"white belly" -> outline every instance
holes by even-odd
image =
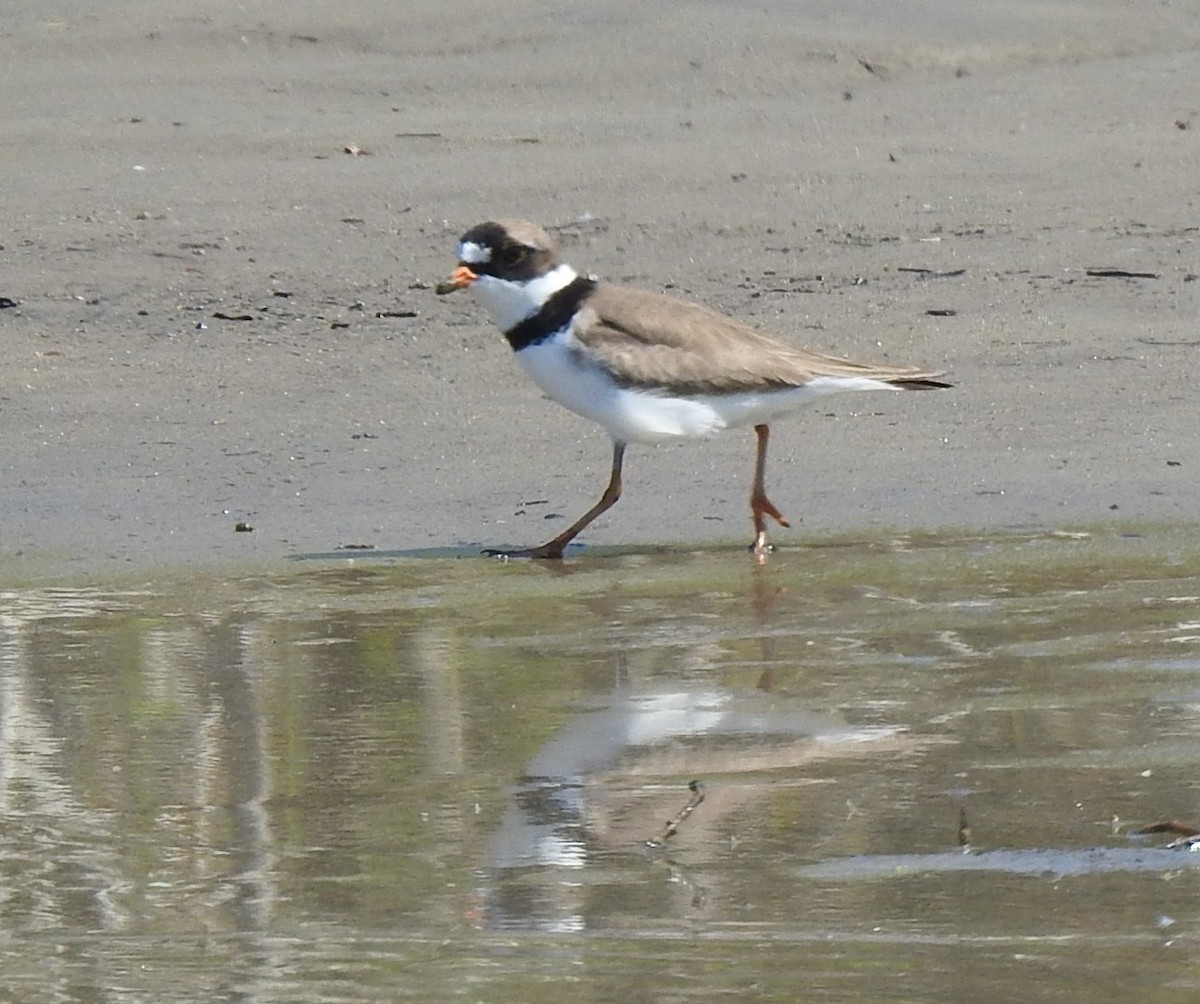
[[[608,374],[566,343],[570,336],[561,333],[517,352],[517,357],[528,374],[549,397],[570,410],[603,426],[612,438],[623,442],[652,443],[711,435],[726,428],[767,423],[819,397],[846,390],[895,389],[884,382],[862,378],[821,377],[800,388],[680,397],[639,388],[620,387]]]

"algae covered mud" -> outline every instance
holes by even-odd
[[[1200,549],[1192,532],[1143,529],[1139,532],[849,541],[779,553],[763,568],[730,551],[595,555],[557,567],[443,559],[297,564],[292,575],[164,583],[138,589],[37,588],[0,593],[0,806],[0,998],[28,1001],[279,1001],[659,999],[1060,1000],[1195,999],[1200,983],[1200,857],[1132,832],[1159,819],[1200,820],[1196,788],[1200,694]]]

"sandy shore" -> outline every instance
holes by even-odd
[[[1200,161],[1200,105],[1194,87],[1200,16],[1186,3],[1140,10],[1123,2],[996,2],[979,11],[946,1],[906,4],[630,4],[226,3],[119,1],[103,9],[75,1],[21,9],[0,30],[6,149],[0,288],[5,364],[0,373],[0,578],[84,580],[130,571],[258,564],[350,543],[409,549],[538,542],[593,501],[608,474],[604,433],[538,396],[468,297],[436,299],[428,287],[452,268],[456,235],[487,217],[521,215],[557,226],[578,269],[698,299],[818,351],[948,368],[958,387],[941,394],[846,396],[777,426],[768,485],[795,527],[774,536],[782,546],[832,532],[1194,521],[1200,508],[1200,413],[1193,384],[1200,351],[1196,166]],[[583,538],[594,545],[749,540],[746,502],[753,436],[740,430],[706,443],[630,450],[625,499]],[[1088,275],[1101,268],[1154,278]]]

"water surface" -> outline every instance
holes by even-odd
[[[762,568],[736,550],[582,555],[559,566],[445,558],[299,562],[290,575],[181,581],[118,589],[34,588],[0,594],[0,1001],[599,1001],[728,1000],[1195,1000],[1200,992],[1200,857],[1130,831],[1161,818],[1200,822],[1196,777],[1200,753],[1200,547],[1182,530],[976,538],[904,537],[781,550]]]

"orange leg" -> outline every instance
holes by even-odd
[[[755,537],[751,550],[758,556],[765,556],[771,549],[766,539],[766,517],[769,516],[782,526],[786,527],[790,526],[789,522],[767,497],[764,484],[766,456],[769,436],[769,427],[765,424],[755,425],[755,431],[757,438],[757,451],[754,478],[750,501]]]
[[[483,552],[488,555],[508,558],[513,557],[539,559],[561,559],[567,545],[583,530],[618,501],[622,487],[621,478],[624,452],[626,444],[622,442],[614,442],[610,479],[604,492],[596,504],[561,534],[544,544],[533,548],[508,551],[490,549]]]

